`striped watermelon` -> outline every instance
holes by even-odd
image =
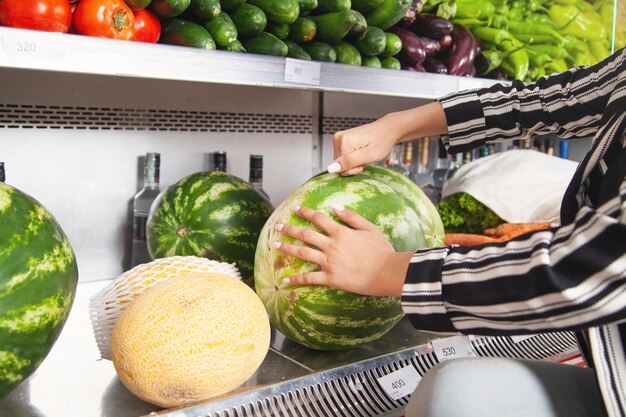
[[[265,225],[258,243],[255,258],[255,287],[268,312],[271,322],[288,338],[311,348],[323,350],[337,350],[355,347],[378,338],[392,328],[404,316],[398,297],[368,297],[320,286],[292,286],[283,284],[282,279],[293,274],[314,270],[317,265],[284,255],[272,248],[272,243],[277,241],[294,242],[291,238],[280,235],[274,228],[275,223],[286,223],[310,227],[314,226],[292,213],[293,206],[300,205],[313,208],[334,216],[330,205],[338,204],[357,212],[378,226],[388,238],[397,251],[414,251],[420,248],[443,245],[444,229],[435,207],[419,188],[407,178],[389,169],[376,166],[368,166],[362,174],[345,178],[335,174],[322,174],[311,179],[289,196],[274,212]]]
[[[147,244],[149,252],[153,259],[174,256],[202,256],[220,262],[235,263],[240,271],[244,282],[252,286],[253,275],[254,254],[260,231],[273,210],[272,206],[263,196],[248,183],[232,175],[221,172],[200,172],[185,177],[162,191],[152,205],[147,223]]]
[[[74,253],[66,236],[51,214],[33,198],[6,184],[0,182],[0,397],[5,395],[31,374],[45,358],[59,334],[68,316],[75,294],[78,276],[77,266]]]

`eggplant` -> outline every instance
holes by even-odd
[[[427,72],[441,74],[446,74],[448,73],[446,65],[437,58],[431,56],[426,58],[423,62],[422,65]]]
[[[508,78],[506,73],[500,68],[497,68],[485,75],[488,78],[499,80],[507,80]]]
[[[452,35],[454,41],[449,54],[448,63],[447,61],[448,74],[453,75],[464,75],[470,68],[473,64],[476,54],[477,42],[473,35],[464,27],[460,25],[454,25],[454,29]]]
[[[423,43],[426,54],[427,57],[435,55],[441,50],[441,46],[438,40],[433,39],[425,37],[419,37]]]
[[[473,64],[469,66],[469,67],[463,76],[470,77],[476,77],[477,73],[476,66]]]
[[[483,54],[479,53],[476,57],[474,61],[474,65],[478,74],[484,74],[487,70],[491,64],[491,60]]]
[[[411,64],[403,63],[401,67],[401,69],[414,72],[426,72],[425,68],[420,64],[419,63]]]
[[[418,14],[415,19],[415,21],[411,29],[415,34],[435,39],[441,38],[441,37],[452,33],[454,27],[452,22],[432,14]]]
[[[448,49],[452,45],[453,41],[452,36],[451,37],[450,33],[439,38],[438,41],[440,45],[440,51],[443,51]]]
[[[426,57],[426,48],[421,38],[409,30],[398,27],[393,27],[387,30],[399,36],[402,42],[402,49],[399,56],[405,61],[411,64],[419,63],[423,62]]]
[[[411,5],[400,22],[397,22],[399,26],[407,29],[411,27],[415,21],[416,17],[422,10],[424,6],[422,0],[413,0]]]

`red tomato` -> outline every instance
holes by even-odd
[[[134,21],[135,40],[141,42],[157,43],[159,39],[161,30],[161,25],[159,19],[151,12],[145,9],[139,9],[134,11],[135,23]]]
[[[117,39],[130,40],[135,40],[134,25],[134,17],[133,13],[123,0],[81,0],[78,4],[74,13],[74,25],[78,33],[84,35]]]
[[[67,32],[71,22],[72,17],[69,0],[0,0],[0,25],[4,26],[55,32]]]

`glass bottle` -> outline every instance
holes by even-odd
[[[212,171],[227,172],[227,153],[224,151],[215,151],[217,152],[213,152],[212,161],[213,164]]]
[[[131,267],[147,262],[152,260],[147,250],[146,237],[146,225],[149,212],[152,203],[159,194],[160,170],[160,153],[147,153],[145,158],[144,175],[144,187],[135,195],[133,203],[133,234],[131,260]]]
[[[429,169],[430,151],[430,137],[424,137],[418,140],[418,161],[414,175],[413,180],[432,201],[433,199],[433,195],[434,183],[432,175]]]
[[[270,199],[268,194],[264,191],[263,186],[263,155],[256,155],[250,154],[249,177],[249,183],[258,191],[269,201]]]
[[[436,205],[441,199],[443,186],[448,177],[451,166],[451,162],[448,156],[448,154],[441,140],[438,140],[438,153],[433,172],[433,181],[434,185],[433,194],[433,201]]]
[[[411,142],[404,143],[402,162],[401,167],[403,175],[411,179],[413,175],[413,143]]]
[[[5,182],[6,177],[5,176],[5,169],[4,162],[0,162],[0,182]]]

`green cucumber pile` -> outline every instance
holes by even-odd
[[[190,0],[187,7],[181,7],[181,0],[151,0],[162,4],[162,9],[169,11],[160,17],[162,21],[161,43],[202,48],[254,53],[307,60],[334,62],[350,65],[395,69],[401,69],[400,61],[395,57],[401,50],[402,42],[396,34],[386,31],[402,19],[411,5],[410,0]]]

